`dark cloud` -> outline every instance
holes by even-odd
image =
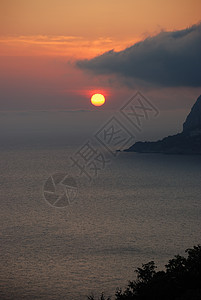
[[[77,62],[77,66],[82,69],[91,71],[96,74],[116,74],[128,79],[128,83],[132,78],[132,82],[136,80],[146,82],[150,84],[169,87],[184,86],[198,87],[201,86],[201,23],[183,30],[170,32],[162,32],[155,36],[147,38],[143,41],[139,42],[128,48],[120,52],[116,52],[112,50],[94,58],[89,60],[82,60]]]

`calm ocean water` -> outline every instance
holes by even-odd
[[[109,295],[114,294],[116,287],[124,287],[128,281],[134,278],[134,269],[151,260],[155,260],[159,268],[163,267],[165,263],[177,253],[184,254],[185,249],[201,242],[201,156],[183,156],[122,153],[105,168],[91,184],[87,184],[84,180],[80,180],[78,196],[72,204],[62,209],[53,208],[46,203],[43,196],[43,184],[50,175],[56,172],[69,172],[69,157],[74,150],[68,147],[55,149],[50,147],[30,148],[0,150],[1,164],[0,181],[1,185],[0,214],[0,259],[1,263],[0,274],[0,299],[85,299],[86,295],[103,291]]]

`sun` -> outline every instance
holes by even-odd
[[[102,94],[96,93],[97,94],[93,94],[91,98],[91,103],[96,106],[100,106],[104,104],[105,102],[105,98]]]

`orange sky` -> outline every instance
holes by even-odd
[[[100,1],[92,0],[37,0],[33,1],[27,0],[0,0],[0,55],[62,55],[74,57],[89,57],[113,48],[119,50],[149,35],[155,34],[162,30],[172,30],[184,28],[200,21],[201,0],[171,0],[167,1],[163,0],[104,0]]]
[[[175,30],[188,27],[200,21],[201,1],[197,0],[109,0],[96,1],[92,0],[0,0],[0,109],[15,108],[31,107],[38,109],[50,106],[54,108],[54,102],[53,95],[56,99],[55,107],[72,107],[77,100],[71,101],[73,90],[77,96],[84,90],[94,90],[103,88],[111,97],[116,93],[111,91],[110,83],[114,81],[112,77],[108,80],[85,74],[68,63],[80,58],[90,58],[112,49],[121,50],[148,36],[157,34],[162,30]],[[84,103],[84,98],[81,98],[80,106]],[[15,103],[9,99],[16,98]],[[126,87],[119,87],[123,91]],[[42,105],[42,99],[46,99]]]

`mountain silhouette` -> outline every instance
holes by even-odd
[[[137,142],[128,149],[124,150],[128,152],[149,153],[155,153],[178,154],[201,154],[201,94],[192,108],[183,125],[183,131],[175,135],[166,137],[161,140],[153,142]]]

